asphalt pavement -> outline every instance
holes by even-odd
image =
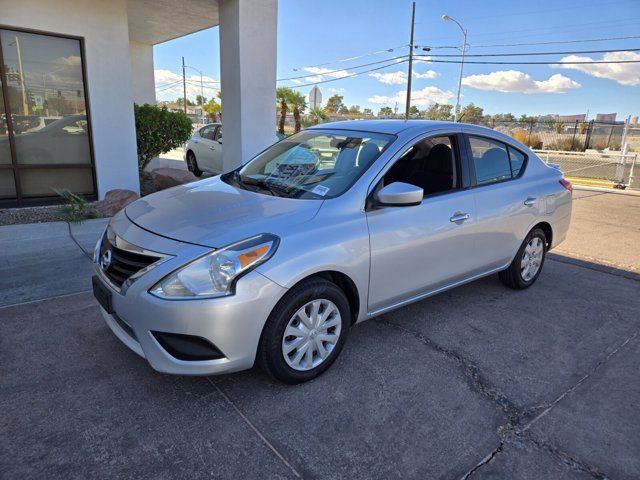
[[[494,275],[355,326],[340,358],[327,373],[307,384],[290,387],[273,382],[259,370],[217,377],[178,377],[159,374],[117,340],[102,321],[90,293],[86,257],[77,247],[77,259],[61,228],[54,226],[46,249],[34,238],[23,238],[20,256],[0,262],[0,346],[0,470],[2,478],[339,478],[546,479],[637,478],[640,471],[640,314],[640,197],[577,191],[570,237],[549,257],[537,285],[521,293],[506,289]],[[0,226],[0,251],[10,251],[21,232]],[[76,234],[88,248],[101,228],[99,224],[83,226]],[[60,246],[68,259],[56,282],[53,275]],[[34,251],[50,255],[39,263],[31,257]]]

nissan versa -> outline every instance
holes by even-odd
[[[437,121],[343,121],[316,126],[278,142],[235,171],[153,194],[136,201],[113,217],[95,249],[94,291],[107,324],[125,345],[146,359],[155,370],[174,374],[205,375],[244,370],[257,363],[276,379],[290,383],[307,381],[327,369],[341,352],[353,324],[495,272],[508,287],[521,290],[532,285],[541,273],[547,251],[564,240],[571,220],[572,187],[559,170],[546,165],[529,149],[505,134],[475,126]]]

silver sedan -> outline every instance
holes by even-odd
[[[95,250],[96,274],[93,279],[94,292],[108,326],[122,341],[159,371],[176,374],[206,375],[244,370],[256,362],[275,378],[290,383],[308,381],[327,369],[341,352],[353,324],[496,272],[508,288],[523,289],[532,286],[541,273],[547,251],[564,240],[571,220],[571,185],[559,170],[546,166],[531,150],[510,137],[482,127],[444,122],[412,121],[361,121],[319,125],[282,140],[232,172],[150,195],[131,204],[113,218]]]

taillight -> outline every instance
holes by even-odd
[[[559,182],[564,188],[571,192],[573,191],[573,188],[571,182],[563,178]]]

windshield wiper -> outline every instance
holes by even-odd
[[[243,177],[237,170],[234,174],[234,180],[241,185],[246,186],[255,186],[261,189],[266,190],[273,196],[279,196],[277,197],[288,196],[285,191],[274,187],[270,185],[264,180],[257,180],[250,177]]]

